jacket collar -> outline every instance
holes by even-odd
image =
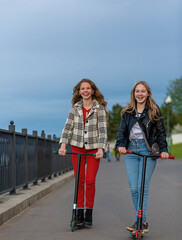
[[[148,106],[146,102],[145,107],[143,111],[141,116],[140,117],[146,116],[145,115],[148,111],[149,107]],[[135,109],[132,113],[135,117],[136,115],[136,111]]]
[[[80,108],[82,109],[83,105],[83,100],[82,99],[73,105],[75,106],[73,107]],[[98,104],[97,100],[93,99],[93,104],[91,109],[99,108],[99,102]]]
[[[81,100],[74,104],[74,106],[77,110],[80,116],[83,116],[83,110],[82,109],[83,105],[83,101],[81,98]],[[99,107],[99,102],[98,104],[97,100],[93,99],[93,104],[91,109],[87,117],[88,118],[94,111],[94,109],[98,109]]]

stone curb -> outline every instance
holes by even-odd
[[[58,188],[67,181],[74,177],[74,173],[73,170],[52,179],[48,180],[45,182],[39,182],[38,185],[31,185],[30,184],[29,189],[24,190],[22,189],[18,189],[16,195],[10,195],[8,194],[0,195],[0,201],[1,199],[0,208],[0,225],[1,225],[24,210],[25,209],[33,204],[37,201],[45,196],[54,190]]]

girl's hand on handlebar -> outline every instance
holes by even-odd
[[[163,159],[168,159],[169,158],[169,154],[167,152],[163,152],[160,154],[160,158]]]
[[[119,147],[118,150],[120,154],[126,154],[126,148],[124,147]]]
[[[96,153],[96,157],[94,158],[98,159],[103,158],[103,149],[99,148],[97,152]]]
[[[66,144],[64,143],[62,143],[60,149],[58,150],[58,154],[64,156],[66,155]]]

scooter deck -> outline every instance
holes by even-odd
[[[136,233],[134,233],[130,232],[130,234],[133,238],[134,239],[139,239],[143,238],[143,234],[144,236],[143,232],[142,235],[138,237],[136,237]]]
[[[70,223],[71,231],[73,232],[74,231],[85,227],[84,224],[80,225],[79,225],[73,221]]]

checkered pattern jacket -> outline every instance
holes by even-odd
[[[83,111],[82,107],[83,105],[82,100],[78,102],[77,102],[70,111],[64,127],[62,133],[59,143],[65,142],[64,143],[68,144],[68,140],[70,136],[70,134],[72,134],[70,144],[74,146],[82,148],[85,147],[85,149],[96,149],[100,148],[104,149],[106,148],[107,136],[107,125],[106,114],[103,105],[99,105],[99,103],[95,100],[93,100],[93,104],[91,109],[86,119],[85,125],[84,126]]]

